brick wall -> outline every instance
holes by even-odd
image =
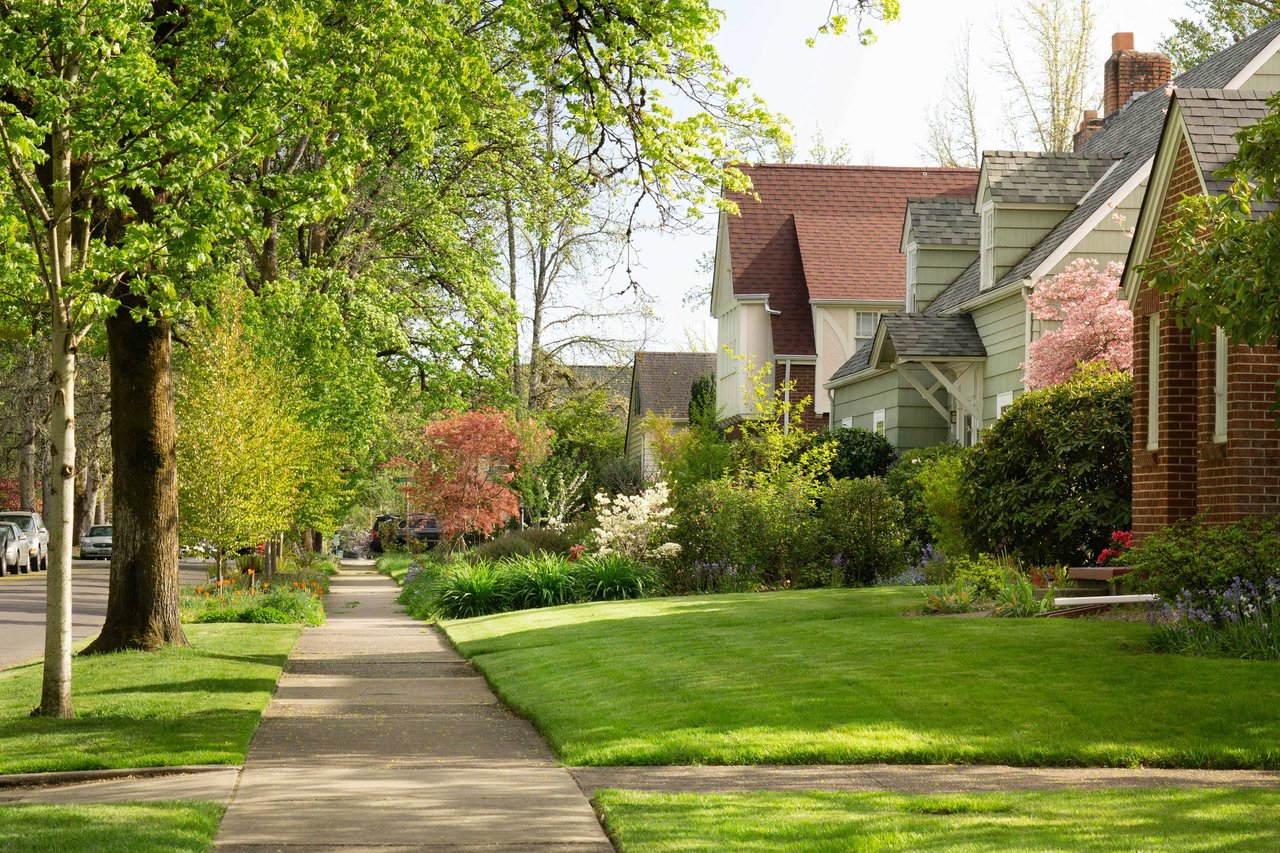
[[[1190,335],[1170,318],[1170,298],[1144,285],[1137,295],[1134,312],[1134,413],[1133,530],[1139,538],[1179,519],[1198,514],[1213,522],[1226,522],[1248,515],[1280,510],[1280,434],[1272,407],[1280,372],[1280,352],[1273,348],[1232,347],[1228,359],[1228,415],[1226,443],[1214,443],[1214,343],[1193,344]],[[1149,316],[1158,311],[1161,316],[1159,332],[1159,448],[1147,451]],[[1172,207],[1185,196],[1200,192],[1200,181],[1186,141],[1181,142],[1161,214],[1161,221],[1172,215]],[[1156,257],[1168,250],[1158,238],[1150,253]]]
[[[818,393],[826,393],[824,389],[817,387],[816,378],[816,364],[792,364],[790,374],[794,387],[791,399],[796,402],[806,397],[810,398],[802,412],[797,413],[800,424],[807,430],[816,431],[827,428],[829,421],[829,414],[818,415],[815,411],[814,402]],[[779,387],[785,382],[786,374],[785,365],[778,365],[775,370],[776,382]]]
[[[1109,116],[1126,105],[1133,95],[1148,92],[1165,84],[1172,79],[1172,63],[1168,56],[1158,53],[1139,52],[1133,49],[1133,37],[1131,33],[1117,33],[1113,38],[1113,53],[1104,64],[1104,115]]]

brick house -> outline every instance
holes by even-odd
[[[1170,105],[1124,280],[1125,293],[1134,311],[1134,407],[1133,530],[1140,537],[1182,518],[1198,515],[1210,522],[1228,522],[1250,515],[1280,511],[1280,434],[1273,405],[1280,373],[1280,351],[1273,347],[1230,346],[1220,332],[1213,340],[1196,344],[1171,314],[1170,298],[1143,282],[1139,265],[1165,251],[1158,227],[1171,217],[1176,203],[1189,195],[1225,193],[1229,184],[1215,174],[1236,155],[1235,134],[1267,114],[1266,92],[1177,88]]]
[[[836,421],[870,429],[883,425],[887,438],[900,449],[950,441],[970,445],[1024,389],[1023,378],[1028,346],[1046,329],[1026,303],[1037,284],[1078,259],[1124,262],[1131,248],[1131,231],[1142,206],[1165,121],[1171,63],[1167,56],[1135,50],[1132,33],[1116,33],[1104,69],[1105,114],[1085,113],[1071,152],[985,152],[975,200],[966,210],[911,202],[902,223],[902,248],[909,259],[904,282],[909,313],[884,316],[870,341],[826,380]],[[1176,85],[1234,90],[1280,90],[1280,25],[1278,21],[1223,50],[1175,78]]]
[[[727,352],[748,358],[757,368],[772,364],[774,384],[794,381],[797,395],[813,399],[800,416],[804,426],[813,430],[829,424],[830,400],[820,385],[871,335],[881,314],[903,309],[906,260],[900,252],[901,225],[908,198],[939,196],[973,200],[977,170],[788,164],[761,164],[743,167],[759,199],[737,193],[728,197],[739,205],[739,215],[719,215],[710,312],[718,319],[717,406],[727,423],[747,417],[745,365]]]

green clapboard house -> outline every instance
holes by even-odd
[[[1103,265],[1126,258],[1169,103],[1171,67],[1168,57],[1134,50],[1132,33],[1113,36],[1113,52],[1104,69],[1104,116],[1086,112],[1071,152],[985,151],[974,199],[912,198],[903,221],[901,250],[906,257],[906,311],[883,315],[870,342],[863,345],[824,384],[831,401],[833,426],[853,426],[881,432],[900,450],[951,441],[970,446],[1024,388],[1022,380],[1028,345],[1040,335],[1042,325],[1027,308],[1027,298],[1038,282],[1084,257]],[[1277,91],[1280,87],[1280,25],[1277,21],[1177,77],[1178,87]]]

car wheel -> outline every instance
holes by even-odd
[[[10,570],[6,555],[0,554],[0,579],[8,575]]]

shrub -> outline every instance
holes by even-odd
[[[1270,577],[1259,584],[1236,578],[1221,592],[1211,590],[1201,593],[1184,593],[1178,596],[1173,606],[1167,608],[1162,621],[1156,626],[1151,639],[1151,647],[1157,651],[1250,659],[1280,659],[1280,578]]]
[[[952,580],[960,582],[970,589],[975,597],[983,599],[994,599],[1006,585],[1011,574],[1017,570],[1005,560],[988,554],[979,554],[975,556],[948,558],[948,570]]]
[[[664,481],[670,484],[677,493],[693,484],[721,477],[728,468],[733,455],[733,447],[722,431],[713,424],[695,423],[683,429],[675,429],[670,419],[651,416],[646,418],[645,427],[654,437],[654,453]]]
[[[924,511],[924,519],[929,531],[929,540],[948,555],[961,556],[976,551],[967,532],[965,510],[967,497],[963,488],[964,465],[970,451],[965,450],[957,453],[939,456],[925,465],[917,475],[920,488],[920,498]]]
[[[643,597],[654,590],[655,578],[651,570],[641,563],[619,554],[585,556],[573,564],[573,573],[577,576],[579,593],[583,599],[592,601],[623,600]]]
[[[1130,514],[1132,418],[1131,379],[1127,374],[1088,369],[1064,383],[1021,395],[989,430],[964,465],[961,485],[966,528],[978,549],[1011,553],[1029,562],[1081,564],[1104,548],[1112,531],[1129,528]]]
[[[512,609],[524,609],[555,606],[578,601],[578,586],[575,574],[567,560],[557,555],[537,554],[532,556],[517,558],[498,566],[506,574],[503,582],[508,606]]]
[[[495,562],[513,557],[530,556],[539,553],[566,555],[572,543],[564,532],[556,531],[545,528],[531,527],[523,530],[508,531],[491,540],[480,544],[466,554],[466,559],[474,561],[490,561]]]
[[[664,566],[661,585],[664,590],[673,594],[708,594],[746,592],[760,588],[762,584],[759,574],[753,567],[742,569],[731,563],[694,561],[690,563],[672,564]]]
[[[977,605],[977,598],[971,589],[964,581],[956,580],[941,585],[933,591],[925,594],[925,608],[928,612],[939,613],[963,613],[972,611]]]
[[[819,514],[826,552],[833,555],[833,565],[841,574],[842,583],[862,585],[871,583],[877,575],[894,575],[904,571],[907,563],[907,538],[901,502],[890,494],[883,480],[871,477],[862,479],[833,480],[821,493]]]
[[[885,475],[885,482],[890,492],[903,504],[904,514],[909,536],[921,546],[936,542],[930,524],[931,517],[924,503],[923,496],[924,488],[922,475],[932,463],[938,459],[963,455],[966,449],[953,444],[943,444],[925,448],[904,450]]]
[[[665,483],[659,482],[636,496],[616,495],[612,498],[602,494],[595,495],[598,511],[598,525],[593,531],[596,548],[600,554],[619,553],[638,561],[657,558],[673,557],[679,553],[680,545],[665,540],[673,525],[669,520],[674,510],[669,504],[669,492]]]
[[[506,574],[496,564],[489,562],[478,562],[471,564],[461,564],[440,576],[436,585],[432,611],[442,618],[455,619],[475,617],[503,611],[509,606],[506,588]]]
[[[1209,525],[1196,518],[1185,520],[1151,534],[1126,556],[1136,587],[1159,594],[1168,602],[1185,591],[1195,592],[1212,589],[1226,589],[1236,577],[1260,586],[1271,576],[1280,576],[1280,515],[1249,517],[1231,524]]]
[[[831,475],[839,479],[856,479],[868,477],[883,477],[897,458],[897,452],[884,436],[859,428],[841,427],[831,431],[825,436],[835,447],[830,466]]]

